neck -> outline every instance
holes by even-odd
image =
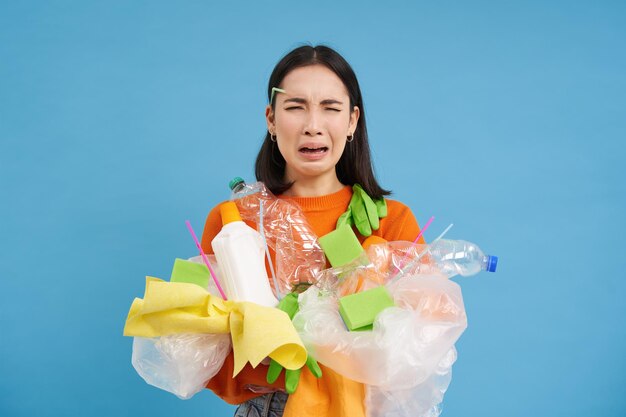
[[[285,196],[296,197],[314,197],[328,195],[340,191],[344,186],[334,174],[332,177],[319,177],[321,176],[306,178],[301,178],[295,179],[293,184],[284,194]]]

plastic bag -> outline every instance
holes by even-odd
[[[294,317],[293,322],[308,350],[316,360],[348,378],[386,390],[409,389],[427,380],[436,370],[438,366],[467,326],[467,322],[460,287],[455,283],[439,275],[417,275],[403,278],[387,287],[397,306],[383,310],[376,318],[372,331],[351,332],[347,330],[339,313],[337,297],[316,287],[312,287],[300,296],[300,312]]]
[[[318,274],[316,286],[326,292],[330,292],[340,297],[373,288],[387,283],[387,278],[377,270],[376,266],[371,262],[365,253],[364,253],[348,264],[337,267],[325,269]]]
[[[456,350],[452,347],[440,362],[434,372],[423,382],[407,389],[384,390],[379,387],[370,385],[366,386],[366,394],[365,403],[368,417],[439,417],[441,410],[439,404],[443,401],[443,397],[451,381],[451,368],[456,359]]]
[[[389,281],[400,275],[431,274],[439,274],[440,272],[436,265],[432,261],[429,252],[429,245],[423,244],[417,244],[406,241],[392,241],[380,244],[376,244],[369,246],[366,252],[369,259],[376,269]]]
[[[138,374],[149,384],[174,394],[181,399],[188,399],[204,388],[208,382],[220,369],[231,348],[230,334],[180,334],[151,338],[135,337],[133,343],[132,363]]]

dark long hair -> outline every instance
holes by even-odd
[[[375,177],[371,160],[362,96],[356,76],[349,64],[339,53],[327,46],[319,45],[314,47],[309,45],[296,48],[283,57],[275,67],[270,77],[268,85],[268,102],[271,98],[272,88],[278,87],[286,75],[291,71],[297,68],[317,64],[325,66],[334,72],[342,81],[348,91],[350,102],[350,110],[356,106],[361,110],[352,142],[347,142],[344,151],[336,166],[337,177],[341,183],[348,185],[360,184],[370,197],[378,199],[391,193],[379,185]],[[276,195],[283,193],[291,187],[292,183],[285,182],[284,177],[286,163],[275,142],[272,142],[268,131],[256,159],[255,172],[257,180],[262,182]],[[275,100],[271,104],[273,111],[275,108]]]

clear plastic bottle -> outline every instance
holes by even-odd
[[[292,201],[275,197],[265,186],[262,182],[247,184],[243,179],[236,177],[228,184],[232,191],[231,200],[235,202],[244,220],[250,221],[258,225],[262,216],[264,235],[268,246],[275,251],[275,260],[276,272],[280,293],[285,294],[293,290],[294,286],[300,283],[315,283],[319,272],[325,268],[326,258],[317,240],[316,236],[298,205]]]
[[[453,240],[441,239],[428,245],[401,241],[389,242],[370,246],[367,251],[368,256],[378,270],[392,277],[405,275],[420,274],[442,273],[450,278],[456,275],[469,276],[474,275],[482,271],[495,272],[498,260],[497,256],[486,255],[475,243],[459,240]]]
[[[211,243],[215,253],[216,258],[221,270],[226,294],[229,300],[240,301],[247,301],[274,308],[278,303],[272,292],[268,279],[264,261],[265,256],[263,240],[257,231],[251,228],[243,222],[236,205],[232,202],[225,202],[220,207],[223,225],[222,229],[215,237]]]
[[[495,272],[498,260],[497,256],[487,255],[475,244],[471,242],[460,240],[454,240],[440,239],[429,246],[429,254],[433,260],[444,274],[450,277],[459,274],[463,276],[469,276],[474,275],[482,271]]]

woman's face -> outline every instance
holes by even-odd
[[[346,146],[347,137],[354,133],[359,115],[358,106],[351,109],[347,89],[339,77],[326,67],[319,64],[294,69],[285,76],[280,86],[285,92],[275,94],[275,110],[268,106],[266,110],[266,117],[269,131],[276,136],[277,145],[286,162],[285,181],[295,181],[320,177],[326,177],[330,180],[337,180],[335,168]]]

